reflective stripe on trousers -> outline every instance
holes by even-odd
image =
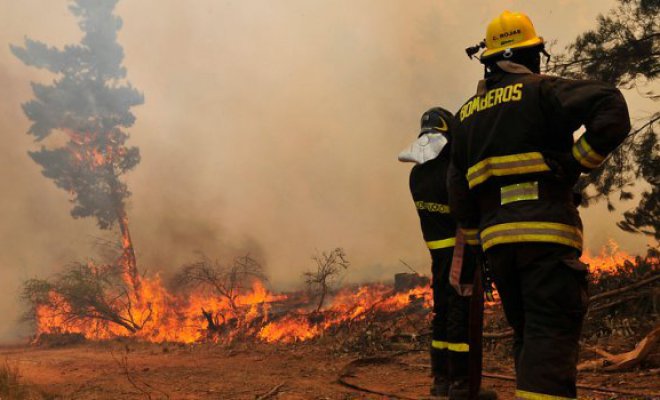
[[[450,237],[450,238],[439,240],[426,242],[427,246],[430,250],[434,250],[453,247],[455,244],[455,237]]]
[[[446,349],[450,351],[457,352],[469,352],[469,344],[465,343],[453,343],[444,341],[432,340],[432,348],[440,350]]]
[[[549,167],[546,163],[543,156],[540,152],[525,153],[502,156],[489,157],[470,167],[467,172],[466,176],[468,183],[470,189],[484,182],[492,176],[498,176],[517,175],[550,171]]]
[[[572,400],[576,400],[575,398],[571,398],[551,395],[520,390],[516,390],[515,395],[516,400]]]
[[[482,246],[484,251],[498,244],[528,242],[545,242],[562,244],[581,250],[583,241],[582,232],[580,228],[574,226],[558,223],[529,221],[531,222],[516,222],[499,224],[488,227],[483,230],[480,235]]]

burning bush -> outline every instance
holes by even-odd
[[[161,282],[158,276],[142,277],[138,293],[125,280],[122,271],[112,264],[74,263],[50,280],[32,279],[24,284],[23,297],[31,306],[30,316],[36,323],[36,335],[46,335],[50,340],[58,335],[76,335],[95,340],[127,336],[153,342],[178,342],[189,343],[206,341],[229,342],[238,339],[288,343],[313,339],[328,333],[333,335],[350,330],[357,325],[369,326],[413,309],[425,311],[430,304],[430,291],[428,286],[413,288],[405,292],[396,292],[391,285],[373,284],[344,288],[326,299],[326,307],[319,309],[317,301],[304,292],[273,294],[265,288],[266,277],[261,264],[250,256],[238,257],[230,263],[221,263],[202,255],[198,261],[185,265],[173,280],[177,290],[168,290]],[[341,252],[332,257],[318,258],[321,267],[337,262],[348,264],[345,253]]]
[[[238,339],[285,343],[305,341],[324,336],[340,337],[344,334],[361,339],[354,343],[373,343],[373,336],[394,337],[401,333],[400,321],[404,321],[409,333],[417,333],[425,328],[431,301],[431,292],[427,284],[401,291],[388,284],[370,284],[344,287],[333,293],[326,292],[323,306],[319,308],[319,299],[306,292],[275,294],[266,289],[266,277],[261,264],[248,255],[223,263],[203,255],[196,261],[185,265],[173,279],[175,290],[166,289],[158,276],[142,277],[139,292],[135,293],[119,268],[111,264],[73,264],[50,280],[33,279],[25,283],[24,297],[31,305],[31,316],[35,318],[38,334],[79,334],[89,339],[105,339],[124,336],[155,342],[230,342]],[[645,257],[634,258],[618,251],[586,259],[594,270],[592,286],[592,303],[586,329],[587,336],[613,334],[622,319],[627,319],[626,329],[635,332],[645,332],[654,322],[656,288],[658,283],[658,253],[652,251]],[[334,271],[340,271],[348,262],[345,252],[335,250],[313,259],[320,272],[332,270],[327,265],[335,265]],[[490,304],[489,330],[502,329],[506,324],[496,322],[503,318],[494,304]],[[315,277],[333,275],[309,274]],[[507,337],[498,333],[492,337]],[[345,347],[354,346],[344,341]]]
[[[138,308],[138,300],[133,292],[133,288],[128,286],[122,275],[122,271],[113,265],[97,265],[90,262],[86,264],[77,263],[72,264],[52,280],[33,279],[26,282],[23,289],[23,296],[32,307],[31,311],[39,324],[38,331],[43,333],[51,330],[43,327],[58,327],[64,331],[70,330],[72,327],[91,324],[90,328],[94,331],[111,329],[108,324],[115,324],[123,328],[129,333],[136,333],[151,319],[153,311],[149,302],[143,310]]]
[[[231,266],[224,266],[219,261],[210,259],[201,253],[198,261],[183,266],[182,270],[175,279],[178,284],[193,290],[200,289],[204,291],[210,291],[216,296],[226,299],[231,309],[237,312],[237,299],[240,295],[244,295],[253,285],[257,281],[267,281],[262,265],[249,255],[236,258]]]
[[[655,249],[649,249],[647,256],[627,257],[622,259],[618,252],[613,254],[600,257],[601,265],[591,277],[590,288],[590,300],[589,315],[587,321],[587,334],[593,337],[609,336],[613,335],[638,337],[655,325],[657,321],[658,284],[660,283],[660,253]],[[616,259],[614,265],[607,265],[608,260]]]
[[[318,298],[318,304],[315,311],[318,312],[322,309],[326,298],[333,285],[338,278],[342,270],[346,270],[350,265],[343,248],[336,248],[329,252],[323,252],[312,257],[316,265],[316,270],[305,272],[303,275],[307,286],[311,296]]]
[[[260,263],[248,255],[235,258],[231,265],[224,265],[201,254],[198,261],[185,265],[175,279],[177,285],[187,290],[190,296],[192,304],[199,304],[200,311],[208,323],[207,328],[210,335],[226,332],[230,329],[235,329],[242,325],[248,324],[267,318],[269,307],[268,303],[278,299],[268,294],[263,285],[267,279]],[[210,298],[217,300],[210,303],[204,300]]]

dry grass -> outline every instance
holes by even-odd
[[[55,400],[58,398],[56,395],[42,391],[27,384],[20,382],[20,375],[18,365],[12,365],[6,360],[4,364],[0,365],[0,400]]]

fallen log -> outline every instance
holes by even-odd
[[[499,339],[512,337],[514,336],[514,332],[512,329],[508,329],[500,332],[484,332],[483,334],[483,338],[488,339]]]
[[[647,296],[647,293],[636,293],[638,294],[629,295],[622,298],[611,301],[607,303],[592,307],[589,307],[589,312],[590,314],[610,308],[633,300]]]
[[[653,283],[660,280],[660,274],[656,274],[656,275],[621,288],[616,289],[601,293],[590,297],[589,300],[591,302],[595,302],[607,298],[619,295],[633,290]]]
[[[654,327],[654,329],[637,344],[633,350],[625,353],[614,355],[596,347],[588,347],[586,348],[602,356],[602,359],[586,361],[578,365],[578,371],[587,370],[594,370],[599,369],[610,372],[617,371],[621,371],[632,368],[644,361],[651,352],[654,347],[660,340],[660,323]]]

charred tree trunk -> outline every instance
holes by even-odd
[[[328,286],[324,281],[322,284],[319,302],[316,311],[317,313],[320,312],[324,304],[325,299],[327,295],[328,290]]]
[[[121,186],[117,175],[112,163],[108,163],[108,181],[111,191],[111,196],[120,230],[122,251],[121,264],[123,268],[126,281],[132,288],[135,296],[139,301],[140,295],[140,278],[137,266],[136,257],[128,223],[128,218],[122,198]]]
[[[220,331],[220,327],[217,321],[214,317],[212,312],[207,312],[203,307],[201,310],[202,314],[206,320],[207,322],[207,330],[213,332],[218,332]]]
[[[125,269],[125,273],[134,291],[136,296],[139,296],[140,281],[134,248],[129,229],[127,217],[123,209],[117,213],[121,213],[118,218],[122,239],[122,264]]]

